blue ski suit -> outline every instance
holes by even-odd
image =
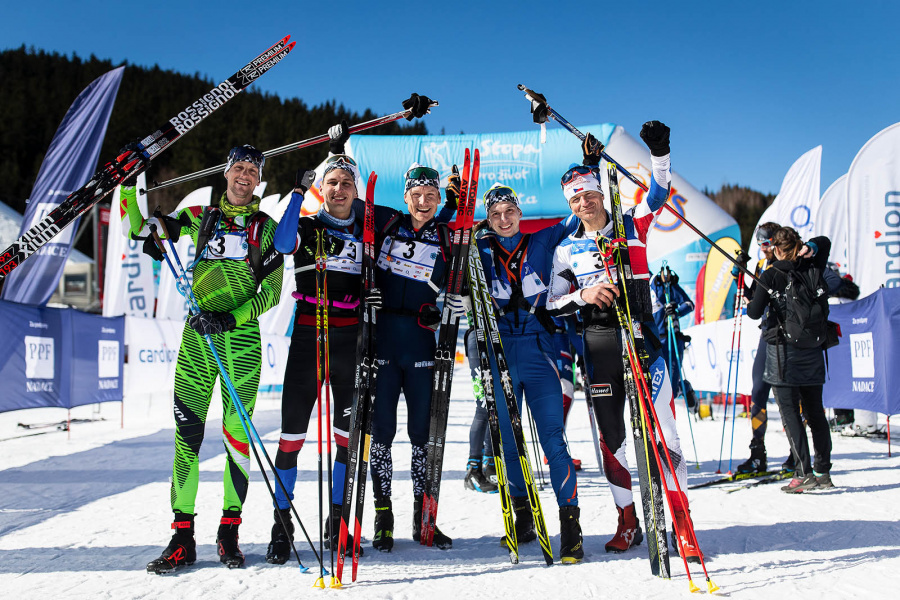
[[[579,220],[571,216],[560,223],[532,234],[519,233],[506,239],[488,231],[478,239],[479,256],[484,267],[487,285],[498,309],[498,325],[519,409],[521,415],[523,392],[527,399],[549,467],[551,481],[559,506],[578,506],[576,474],[564,437],[563,397],[556,362],[556,351],[552,331],[553,325],[545,309],[555,247],[578,226]],[[527,492],[522,471],[515,459],[518,455],[505,400],[500,385],[495,385],[498,416],[511,496],[526,497]],[[495,364],[492,373],[496,382],[501,381]]]

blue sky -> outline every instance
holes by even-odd
[[[357,111],[370,107],[378,114],[394,113],[413,90],[441,101],[426,121],[431,133],[515,131],[532,128],[528,106],[515,84],[522,83],[546,95],[552,106],[574,124],[619,123],[635,135],[644,121],[656,118],[671,126],[673,167],[697,187],[716,189],[726,181],[777,194],[784,174],[796,158],[816,145],[823,144],[822,191],[847,170],[858,149],[879,130],[900,120],[900,65],[896,43],[900,3],[862,0],[856,3],[824,1],[690,2],[487,2],[480,8],[466,8],[467,2],[234,2],[227,0],[209,3],[157,1],[132,3],[47,1],[38,3],[18,2],[5,7],[0,27],[0,49],[26,45],[45,49],[205,75],[219,82],[286,33],[299,43],[289,57],[254,85],[260,89],[313,104],[333,99]]]

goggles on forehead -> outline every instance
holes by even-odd
[[[424,166],[417,166],[410,169],[407,172],[405,176],[407,180],[436,179],[439,180],[440,176],[438,171],[432,168]]]
[[[580,176],[582,177],[593,176],[599,181],[600,178],[596,167],[578,165],[571,168],[561,177],[561,185],[563,187]]]
[[[248,162],[256,166],[260,173],[260,180],[262,177],[262,170],[265,163],[265,157],[263,153],[251,145],[248,144],[235,147],[230,150],[226,164],[225,173],[237,162]]]
[[[343,154],[337,154],[326,159],[323,176],[336,169],[341,169],[347,172],[355,179],[357,178],[359,173],[356,161],[350,156]]]
[[[509,202],[518,208],[519,204],[519,200],[517,194],[512,188],[500,184],[496,184],[484,194],[483,198],[486,210],[489,210],[492,206],[501,202]]]
[[[413,188],[421,186],[428,186],[440,188],[440,175],[438,171],[430,167],[414,164],[407,172],[405,176],[405,192]]]

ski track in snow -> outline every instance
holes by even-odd
[[[344,590],[314,589],[315,574],[301,574],[295,563],[268,565],[264,558],[272,521],[271,501],[255,463],[239,541],[246,556],[246,568],[230,570],[218,563],[214,541],[221,506],[224,459],[218,398],[212,399],[205,443],[202,447],[196,525],[199,558],[193,567],[163,577],[145,573],[145,564],[158,556],[171,534],[168,487],[173,449],[170,398],[127,398],[124,429],[119,428],[120,404],[100,405],[101,422],[73,425],[71,435],[51,428],[23,432],[15,424],[64,420],[64,410],[38,409],[0,414],[0,584],[5,598],[143,598],[336,597],[408,599],[464,597],[468,600],[506,596],[518,598],[667,598],[690,595],[682,561],[672,552],[670,582],[651,576],[645,544],[622,555],[605,554],[603,546],[615,531],[616,515],[611,495],[596,463],[583,397],[579,391],[567,431],[573,455],[583,461],[578,487],[586,558],[581,565],[546,567],[536,542],[520,548],[521,564],[512,565],[498,542],[503,530],[498,496],[466,491],[462,484],[468,452],[468,428],[474,411],[467,369],[458,366],[454,379],[438,524],[455,542],[450,551],[422,547],[411,540],[412,497],[409,473],[410,453],[402,401],[394,450],[395,549],[390,554],[379,553],[370,546],[373,512],[369,484],[364,527],[365,554],[360,561],[358,582],[349,582],[350,560],[346,562]],[[727,485],[690,491],[692,514],[712,580],[721,587],[720,595],[736,598],[895,598],[900,561],[900,473],[898,456],[887,457],[887,441],[834,436],[833,475],[837,490],[791,496],[780,492],[780,482],[726,493]],[[315,422],[301,456],[295,504],[318,549]],[[692,484],[716,476],[723,426],[720,411],[715,410],[716,421],[693,422],[701,469],[688,468]],[[253,420],[274,459],[280,425],[278,397],[261,396]],[[770,404],[767,443],[771,468],[785,459],[788,447],[775,406]],[[540,494],[555,554],[558,550],[560,529],[550,480]],[[745,459],[751,430],[748,419],[735,422],[733,467]],[[680,405],[677,420],[687,459],[695,459],[686,414]],[[298,527],[297,542],[304,565],[314,567],[314,558]],[[694,582],[706,592],[702,568],[691,564]],[[99,409],[81,406],[71,416],[89,419]],[[727,470],[731,421],[726,428],[723,471]],[[633,453],[628,455],[638,493]]]

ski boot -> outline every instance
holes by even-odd
[[[527,497],[516,497],[511,497],[513,510],[515,519],[515,530],[517,545],[531,542],[537,539],[537,535],[535,530],[532,510]],[[507,547],[505,537],[501,539],[501,546]]]
[[[392,505],[390,497],[386,497],[381,499],[375,498],[375,510],[374,527],[375,531],[372,543],[373,547],[382,552],[391,552],[393,545],[393,538],[394,516],[392,510]]]
[[[415,496],[414,501],[413,528],[413,540],[417,542],[421,541],[421,528],[422,514],[423,496]],[[443,550],[452,548],[452,539],[441,532],[435,524],[435,529],[433,537],[433,546],[437,547]]]
[[[681,510],[675,510],[673,520],[673,529],[671,535],[671,541],[677,555],[681,556],[681,549],[679,543],[679,539],[684,548],[685,558],[689,563],[695,563],[699,564],[701,562],[702,554],[697,544],[693,531],[689,526],[687,514]]]
[[[240,511],[225,510],[218,529],[216,543],[220,561],[229,568],[238,568],[243,566],[245,558],[238,545],[238,528],[241,522]]]
[[[173,522],[171,526],[175,531],[168,545],[162,553],[160,557],[147,564],[147,572],[159,574],[170,573],[184,566],[192,565],[196,560],[196,544],[194,536],[194,516],[182,513],[175,513]]]
[[[482,460],[482,471],[485,477],[490,484],[499,488],[494,456],[484,456]]]
[[[293,538],[295,528],[291,520],[291,514],[290,509],[277,509],[276,507],[274,514],[275,521],[271,533],[271,540],[268,546],[266,554],[266,562],[272,564],[284,564],[289,560],[292,549],[291,541],[295,538]],[[282,527],[282,518],[284,523]]]
[[[331,549],[332,545],[336,551],[339,547],[339,539],[341,519],[342,505],[332,503],[331,516],[325,519],[325,532],[324,549]],[[354,541],[353,535],[349,532],[349,523],[348,528],[345,556],[352,556],[353,553]],[[361,544],[358,550],[358,556],[363,556],[364,552]]]
[[[767,467],[767,458],[765,446],[761,440],[753,439],[750,444],[750,458],[735,469],[738,474],[759,473],[766,471]]]
[[[580,516],[580,510],[578,506],[565,506],[559,508],[560,526],[560,559],[563,564],[575,564],[581,562],[584,557],[582,532],[579,520]]]
[[[487,493],[498,493],[498,486],[489,481],[483,472],[482,463],[477,459],[469,459],[467,466],[467,472],[464,481],[464,485],[466,489]]]
[[[639,545],[643,539],[643,534],[637,517],[635,511],[635,506],[633,503],[625,508],[616,507],[618,512],[618,527],[615,535],[605,546],[605,550],[609,552],[622,553],[631,547]]]

